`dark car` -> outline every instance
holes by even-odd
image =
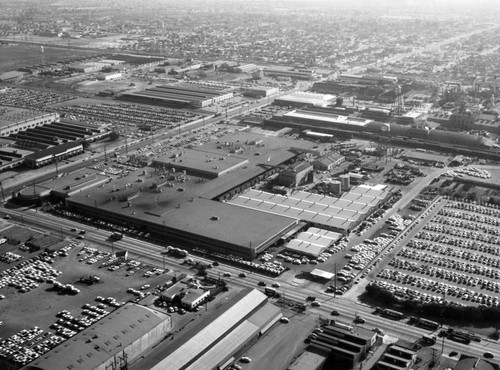
[[[258,284],[260,286],[266,286],[267,285],[266,282],[262,281],[259,281]]]
[[[362,324],[366,322],[365,319],[360,316],[356,316],[356,318],[354,320],[355,324],[356,323]]]
[[[494,358],[494,356],[492,352],[485,352],[483,355],[484,358],[490,359]]]
[[[340,315],[339,311],[335,310],[333,310],[332,312],[331,310],[331,314],[332,316],[336,316]]]

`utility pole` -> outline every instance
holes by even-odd
[[[2,197],[2,201],[5,202],[5,197],[4,192],[3,183],[4,182],[0,181],[0,186]]]
[[[35,185],[35,181],[33,181],[33,193],[35,201],[36,201],[37,197],[36,189]],[[35,203],[35,210],[37,214],[38,210],[36,202]]]
[[[56,172],[56,173],[57,178],[59,174],[58,171],[58,163],[57,158],[55,154],[53,154],[54,162],[55,162]]]
[[[106,146],[104,146],[104,150],[105,162],[107,162],[107,155]]]

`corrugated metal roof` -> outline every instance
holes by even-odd
[[[215,319],[201,330],[187,342],[176,350],[157,365],[152,368],[152,370],[166,370],[164,369],[174,370],[182,368],[201,355],[215,342],[225,335],[228,335],[229,331],[240,321],[268,299],[261,291],[254,289],[244,296],[220,316]],[[237,339],[242,339],[240,332],[238,330],[235,335]],[[210,352],[212,353],[213,347]]]

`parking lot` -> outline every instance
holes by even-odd
[[[21,227],[3,230],[1,240],[10,239],[0,245],[0,327],[0,360],[21,365],[31,361],[69,338],[130,300],[139,300],[149,295],[171,278],[164,269],[158,268],[136,260],[124,260],[85,244],[79,240],[71,239],[56,239],[46,250],[30,251],[25,242],[12,245],[12,240],[29,239],[28,235],[37,233]]]
[[[434,208],[430,218],[402,248],[398,253],[377,276],[376,284],[384,287],[402,299],[413,299],[425,302],[435,302],[440,303],[444,300],[461,305],[475,305],[498,306],[498,294],[500,290],[500,250],[498,246],[500,241],[500,211],[496,205],[486,204],[481,205],[467,201],[445,197],[442,206]]]
[[[20,108],[39,109],[43,109],[48,106],[77,98],[77,96],[44,91],[14,88],[5,93],[0,95],[0,105],[12,106]]]

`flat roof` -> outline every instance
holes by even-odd
[[[169,318],[169,316],[159,311],[133,303],[128,303],[109,314],[96,323],[77,334],[32,362],[29,366],[47,370],[66,370],[70,368],[74,370],[85,370],[97,368],[108,360],[115,354],[120,352],[148,332],[156,327]]]
[[[275,98],[275,101],[281,101],[292,102],[323,106],[327,104],[332,101],[336,97],[334,95],[305,92],[293,92],[293,93],[285,95]]]
[[[266,242],[278,233],[287,229],[296,223],[296,219],[288,217],[284,215],[268,214],[264,214],[260,211],[247,209],[242,213],[242,208],[228,203],[224,203],[198,198],[181,206],[179,209],[175,209],[165,214],[165,224],[169,227],[200,235],[215,240],[219,240],[228,243],[237,245],[244,248],[255,249]],[[215,221],[213,216],[219,217]]]
[[[448,158],[448,156],[444,155],[437,154],[412,150],[408,150],[404,155],[404,157],[417,160],[431,161],[438,162],[445,162]]]
[[[286,370],[304,370],[319,369],[325,362],[327,358],[326,356],[313,352],[308,351],[304,351]]]
[[[372,120],[355,117],[351,117],[340,115],[329,114],[325,114],[320,112],[314,112],[302,110],[297,110],[285,114],[282,116],[292,118],[307,119],[319,121],[326,123],[330,123],[347,125],[363,127],[374,121]]]
[[[100,173],[100,171],[87,167],[78,170],[67,174],[54,179],[49,180],[40,184],[57,192],[67,193],[68,194],[76,190],[82,189],[82,188],[100,184],[102,181],[106,181],[110,178]]]
[[[311,275],[316,276],[321,278],[330,280],[331,279],[335,276],[335,274],[319,269],[315,269],[310,272]]]
[[[159,363],[150,369],[153,370],[163,370],[168,368],[169,370],[184,369],[188,366],[191,366],[194,359],[198,360],[211,347],[213,343],[229,333],[234,326],[267,300],[267,296],[258,290],[254,289],[243,296],[238,296],[238,301],[205,326],[196,334],[190,339],[166,357]],[[236,330],[232,336],[233,340],[241,341],[246,335],[245,330]],[[259,328],[256,325],[246,321],[243,328],[251,332]],[[232,344],[230,342],[225,344]]]
[[[177,151],[174,151],[166,155],[154,159],[153,164],[162,165],[164,164],[174,168],[198,171],[213,175],[215,177],[219,176],[222,173],[231,169],[248,163],[248,159],[238,157],[233,154],[226,155],[222,155],[215,153],[202,150],[195,150],[183,148]]]

